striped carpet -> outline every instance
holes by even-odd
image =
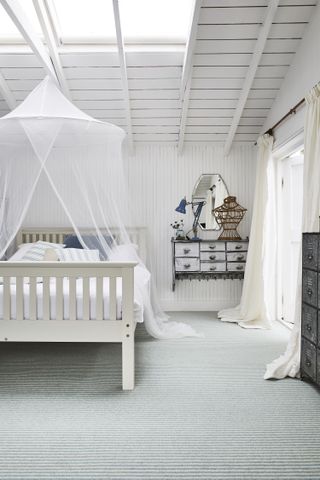
[[[176,313],[172,317],[188,321],[205,334],[205,338],[173,341],[154,341],[146,336],[141,326],[137,334],[137,386],[133,393],[123,393],[120,389],[120,349],[117,345],[43,344],[0,344],[0,480],[21,479],[159,479],[224,479],[320,479],[320,393],[312,386],[298,380],[266,381],[262,379],[265,364],[283,351],[287,333],[284,327],[272,332],[243,330],[233,325],[219,323],[211,313]]]

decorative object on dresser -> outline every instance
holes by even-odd
[[[186,197],[184,197],[180,202],[178,206],[175,210],[179,213],[186,214],[186,206],[188,205],[192,205],[192,209],[194,214],[194,220],[192,228],[193,234],[194,235],[192,239],[193,241],[197,241],[199,240],[198,235],[198,224],[202,209],[205,203],[205,202],[202,201],[198,202],[187,202]],[[197,207],[195,211],[194,207]]]
[[[300,366],[301,372],[301,378],[309,380],[320,386],[320,317],[319,313],[320,305],[320,233],[303,233],[302,258],[302,300],[301,323],[301,362]]]
[[[225,198],[222,205],[214,209],[213,212],[217,222],[223,230],[219,237],[220,240],[241,240],[241,238],[237,231],[237,227],[243,218],[245,213],[248,210],[238,204],[235,196],[229,196]]]
[[[220,174],[202,174],[198,179],[194,187],[192,194],[192,202],[205,202],[204,206],[199,217],[199,226],[202,231],[218,231],[220,228],[213,214],[213,209],[222,204],[224,199],[229,195],[227,187],[223,179]]]
[[[180,241],[172,238],[172,267],[173,271],[172,288],[174,292],[176,280],[187,280],[232,279],[243,279],[244,275],[248,246],[248,240],[232,241],[223,241],[219,240],[205,241],[189,241],[191,240]]]
[[[178,240],[184,240],[186,237],[184,231],[184,224],[183,220],[179,220],[181,221],[175,221],[169,225],[175,230],[175,238]]]
[[[193,241],[199,241],[198,232],[198,226],[202,230],[219,230],[220,228],[213,214],[213,208],[223,202],[223,199],[229,194],[225,183],[219,174],[202,174],[197,181],[193,190],[191,202],[188,202],[185,196],[180,202],[175,211],[182,214],[186,214],[186,205],[192,205],[192,210],[194,215],[194,219],[192,228],[186,235],[187,239],[190,231],[193,231]]]

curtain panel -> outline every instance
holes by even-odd
[[[256,180],[252,222],[244,281],[240,304],[236,307],[218,312],[218,317],[223,321],[238,323],[241,327],[266,329],[270,328],[275,308],[275,293],[274,270],[275,260],[274,227],[275,223],[274,206],[274,173],[272,153],[273,137],[267,134],[258,138],[258,150]]]
[[[304,134],[304,167],[303,190],[303,209],[302,232],[319,232],[320,196],[319,182],[320,174],[320,83],[312,89],[306,97],[306,114]],[[287,377],[294,377],[299,376],[300,366],[300,352],[301,306],[302,277],[301,258],[301,246],[300,248],[300,258],[297,282],[297,290],[295,304],[294,325],[285,353],[268,365],[266,371],[264,378],[267,379],[273,378],[280,379]]]

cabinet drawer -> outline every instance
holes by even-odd
[[[236,251],[234,252],[241,251],[247,251],[248,247],[248,242],[227,242],[227,251]]]
[[[199,244],[197,243],[175,243],[175,256],[178,257],[198,257],[199,255]]]
[[[302,338],[301,351],[301,370],[302,376],[306,375],[312,379],[312,380],[316,381],[316,347],[306,339]]]
[[[201,242],[200,245],[200,250],[203,251],[225,251],[225,242],[221,241],[221,242],[216,241],[218,242]]]
[[[219,261],[225,261],[225,252],[202,252],[201,251],[200,256],[201,261],[210,261],[214,262]]]
[[[198,271],[199,271],[200,263],[198,258],[176,258],[175,261],[175,268],[177,272],[186,271],[186,272],[191,271],[191,272]]]
[[[313,271],[305,269],[304,269],[302,273],[302,296],[303,302],[305,302],[314,306],[317,307],[317,299],[318,295],[317,286],[317,273]]]
[[[318,235],[310,234],[303,234],[302,262],[303,266],[308,268],[317,269],[318,263]]]
[[[232,272],[244,272],[245,268],[245,264],[243,261],[242,263],[236,262],[228,262],[227,265],[227,271]]]
[[[314,343],[318,342],[317,341],[317,309],[314,308],[305,304],[302,305],[301,330],[302,335]]]
[[[232,261],[241,262],[245,262],[247,257],[247,252],[228,252],[227,255],[227,261],[234,262]]]
[[[211,263],[209,262],[202,262],[201,265],[201,271],[204,272],[225,272],[226,270],[226,263],[224,262]]]

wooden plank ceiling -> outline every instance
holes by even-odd
[[[268,0],[203,0],[198,23],[196,42],[192,62],[190,95],[185,128],[184,142],[225,142],[230,128],[261,26],[264,21],[268,4]],[[184,53],[183,49],[175,51],[160,51],[159,45],[156,51],[133,51],[132,47],[126,51],[127,70],[133,138],[134,142],[169,142],[178,143],[180,129],[182,106],[180,92]],[[254,142],[259,134],[310,19],[317,0],[280,0],[253,82],[234,137],[234,142]],[[93,117],[117,124],[123,128],[127,128],[126,114],[118,53],[109,51],[106,46],[78,46],[58,47],[63,71],[73,102],[80,108]],[[0,71],[17,103],[21,102],[46,74],[34,53],[26,47],[2,45],[0,49]],[[0,98],[0,116],[8,112],[8,106],[5,100]]]

